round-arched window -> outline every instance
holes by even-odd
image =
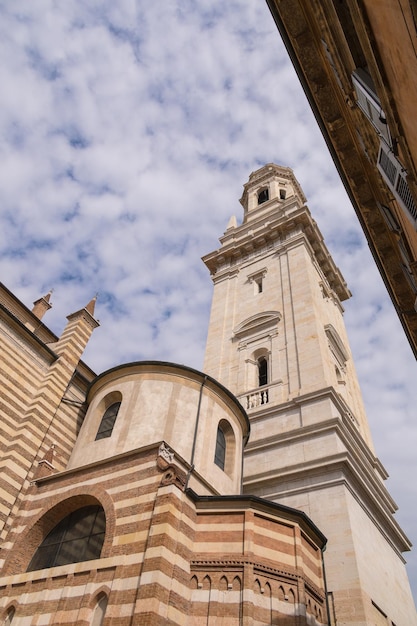
[[[258,367],[258,382],[259,386],[267,385],[268,383],[268,363],[267,359],[263,356],[262,356],[258,359],[257,363]]]
[[[215,464],[226,473],[232,475],[234,468],[236,443],[234,433],[230,424],[227,420],[221,419],[217,428],[216,443],[214,459]]]
[[[76,510],[72,512],[59,522],[45,538],[37,549],[30,563],[27,571],[32,571],[62,565],[95,559],[100,557],[105,535],[105,516],[103,508],[98,505],[90,505]]]
[[[106,608],[107,610],[108,599],[105,593],[101,593],[98,597],[94,610],[91,622],[91,626],[101,626],[103,622],[105,616]]]

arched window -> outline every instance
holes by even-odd
[[[107,607],[108,601],[107,595],[103,593],[98,596],[97,602],[94,609],[91,622],[91,626],[100,626],[102,625]]]
[[[260,190],[258,193],[258,205],[263,203],[269,200],[269,190],[267,188]]]
[[[223,418],[219,423],[217,429],[215,454],[214,459],[215,464],[223,471],[230,476],[234,474],[236,467],[235,468],[236,456],[236,441],[233,429],[229,422]]]
[[[111,436],[120,406],[122,402],[115,402],[108,407],[104,413],[98,430],[96,435],[95,440],[103,439]]]
[[[268,364],[267,359],[263,356],[262,356],[258,359],[257,363],[258,367],[258,385],[260,386],[267,385],[268,383]]]
[[[226,439],[225,434],[219,423],[217,433],[215,455],[215,464],[217,465],[224,471],[225,467],[226,451]]]
[[[4,622],[4,626],[11,626],[12,623],[15,615],[15,607],[11,607],[7,612],[6,617]]]
[[[30,563],[27,571],[32,571],[62,565],[95,559],[100,557],[105,535],[105,515],[102,506],[93,505],[84,507],[74,511],[61,520],[46,537],[35,553]]]

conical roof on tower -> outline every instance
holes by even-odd
[[[85,308],[94,318],[95,306],[97,299],[97,293],[90,301],[86,306]]]

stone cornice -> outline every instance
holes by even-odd
[[[67,318],[68,321],[77,321],[78,319],[82,319],[87,322],[88,325],[93,329],[97,328],[100,324],[98,320],[96,320],[87,308],[84,308],[71,314]]]
[[[381,481],[376,478],[372,467],[365,463],[352,445],[348,443],[348,438],[339,419],[334,419],[322,424],[320,428],[316,429],[310,427],[299,434],[299,441],[305,437],[311,442],[311,433],[313,429],[317,436],[333,434],[339,437],[346,447],[344,451],[331,455],[327,454],[325,459],[318,458],[284,467],[251,476],[246,476],[243,489],[247,492],[285,483],[291,483],[284,491],[277,490],[277,497],[290,494],[324,489],[337,485],[345,485],[369,517],[378,527],[399,555],[411,548],[410,542],[392,515],[397,508],[395,503]],[[262,444],[256,447],[258,451],[264,448]],[[303,483],[308,476],[308,487]],[[265,443],[266,446],[273,445],[272,442]],[[284,445],[289,445],[287,440]]]
[[[326,462],[319,460],[309,463],[305,463],[278,471],[271,471],[268,476],[260,476],[246,481],[244,488],[247,491],[263,489],[281,484],[285,481],[287,485],[286,489],[277,490],[269,495],[270,498],[275,497],[280,498],[291,495],[306,493],[312,494],[317,490],[322,490],[341,485],[347,488],[369,518],[377,527],[402,560],[402,553],[411,549],[411,543],[390,512],[386,511],[368,485],[364,485],[349,454],[345,452],[329,456]],[[302,482],[308,477],[308,487]]]
[[[279,515],[281,517],[297,524],[306,535],[315,541],[318,546],[323,549],[327,541],[327,539],[306,513],[298,509],[271,501],[257,496],[245,494],[241,495],[221,495],[215,496],[199,495],[192,490],[188,488],[185,492],[195,503],[197,510],[212,511],[245,511],[250,509],[271,515],[275,518]]]
[[[213,277],[217,280],[219,275],[223,276],[223,271],[229,275],[231,271],[237,271],[236,262],[257,255],[276,253],[281,253],[304,237],[310,246],[318,265],[332,288],[342,301],[350,297],[350,292],[340,271],[335,264],[324,242],[323,237],[307,206],[299,206],[292,197],[283,207],[279,206],[275,210],[263,216],[258,220],[229,229],[220,240],[222,247],[204,256],[203,260]]]
[[[265,438],[261,444],[251,444],[250,441],[246,447],[246,453],[255,448],[261,446],[288,445],[288,442],[311,437],[312,433],[316,434],[328,429],[332,429],[336,426],[340,436],[347,448],[352,450],[356,456],[374,471],[377,471],[382,479],[388,478],[388,474],[384,467],[366,443],[359,431],[356,420],[343,398],[331,386],[320,390],[299,396],[285,403],[280,404],[278,409],[276,406],[262,405],[255,415],[250,416],[251,422],[259,421],[267,417],[275,416],[279,420],[279,415],[298,406],[311,402],[320,401],[327,399],[333,404],[341,417],[336,417],[332,419],[300,427],[295,431],[284,432],[273,437]],[[396,510],[396,505],[387,493],[392,504],[393,510]]]
[[[239,324],[233,331],[233,339],[237,338],[241,338],[249,334],[253,334],[255,330],[258,331],[264,331],[268,328],[274,327],[279,323],[282,318],[282,314],[277,311],[268,311],[252,316]]]

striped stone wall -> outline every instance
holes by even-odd
[[[191,566],[192,580],[192,611],[195,618],[194,624],[220,623],[231,624],[289,624],[324,623],[326,614],[323,587],[323,578],[321,552],[316,537],[312,541],[311,528],[308,537],[301,520],[296,521],[288,511],[281,511],[263,499],[241,497],[236,499],[197,500],[197,520],[194,546],[195,552]]]
[[[88,624],[92,613],[95,598],[102,590],[110,597],[105,619],[114,624],[130,624],[133,615],[142,624],[164,623],[168,612],[174,614],[173,623],[183,623],[189,611],[189,571],[190,527],[184,520],[190,519],[190,505],[186,506],[185,494],[175,486],[175,476],[157,461],[157,447],[75,471],[67,472],[42,479],[32,486],[24,505],[9,534],[6,546],[7,552],[0,585],[1,608],[6,611],[12,602],[16,607],[16,615],[23,617],[42,615],[42,623],[59,624]],[[106,537],[100,559],[62,566],[40,571],[25,572],[37,546],[53,527],[72,510],[92,503],[101,503],[106,513]]]
[[[4,539],[31,481],[39,473],[38,462],[45,459],[43,470],[63,469],[66,465],[76,439],[85,411],[85,395],[88,381],[84,375],[90,373],[85,367],[83,374],[77,373],[81,355],[97,323],[91,315],[84,309],[71,316],[62,337],[53,343],[46,344],[29,328],[26,319],[32,315],[24,306],[13,301],[13,314],[4,305],[0,307],[0,342],[1,358],[0,381],[0,412],[1,418],[0,445],[0,537]],[[0,287],[0,304],[5,292]],[[48,339],[57,339],[50,332]]]
[[[12,605],[21,624],[90,624],[98,596],[103,592],[109,599],[103,626],[137,624],[141,626],[215,624],[268,624],[279,618],[280,625],[324,623],[324,599],[319,540],[313,526],[309,527],[303,516],[296,522],[297,512],[286,515],[275,506],[265,506],[261,499],[199,496],[183,487],[187,469],[178,456],[170,464],[158,455],[159,446],[153,446],[109,460],[41,479],[32,486],[7,538],[5,563],[0,577],[0,621]],[[61,566],[39,571],[25,572],[37,546],[53,527],[73,509],[100,502],[106,514],[106,535],[100,559]],[[312,613],[307,622],[306,607],[310,600]],[[313,619],[315,609],[319,618]]]

